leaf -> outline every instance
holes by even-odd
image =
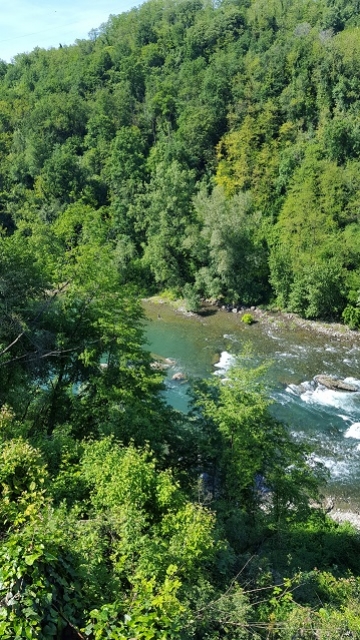
[[[24,557],[25,562],[28,566],[32,566],[36,560],[40,557],[39,554],[31,554]]]

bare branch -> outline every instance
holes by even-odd
[[[66,282],[52,294],[52,296],[46,300],[46,301],[41,307],[37,314],[32,321],[32,324],[36,322],[50,305],[58,295],[60,293],[68,286],[69,282]],[[24,336],[28,337],[26,331],[24,330],[19,333],[19,335],[9,345],[0,352],[0,357],[6,353]]]

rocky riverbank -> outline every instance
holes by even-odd
[[[239,307],[234,307],[230,305],[217,305],[216,308],[222,311],[230,312],[240,314],[251,313],[256,321],[260,322],[269,323],[273,326],[286,327],[294,330],[299,328],[311,332],[313,332],[338,339],[345,339],[351,341],[360,341],[360,332],[350,329],[349,327],[338,322],[328,322],[317,320],[311,320],[305,319],[294,313],[290,313],[278,310],[276,311],[254,306],[248,307],[241,306]]]
[[[287,325],[287,327],[300,328],[307,331],[324,335],[341,340],[358,341],[360,342],[360,334],[357,330],[352,330],[347,326],[340,323],[332,322],[325,322],[316,320],[309,320],[302,318],[296,314],[279,311],[270,311],[256,308],[251,311],[256,319],[270,322],[274,324]]]
[[[351,329],[347,326],[338,322],[328,322],[317,320],[311,320],[305,319],[296,314],[278,310],[272,310],[261,307],[251,306],[252,307],[213,304],[209,301],[205,302],[206,307],[210,305],[221,311],[238,314],[251,313],[255,320],[259,322],[270,323],[274,326],[293,328],[294,330],[299,328],[311,332],[313,332],[341,340],[360,341],[360,332]]]
[[[358,512],[348,511],[343,511],[339,509],[333,509],[328,515],[331,519],[338,523],[349,523],[355,528],[360,531],[360,515]]]
[[[289,313],[277,310],[272,310],[254,306],[249,307],[241,306],[225,305],[208,300],[203,301],[200,309],[196,312],[187,310],[185,300],[181,299],[174,300],[160,295],[144,299],[144,302],[148,302],[161,305],[167,305],[171,307],[178,313],[190,318],[196,318],[200,319],[211,312],[228,313],[236,314],[241,316],[248,312],[253,316],[255,321],[265,323],[280,328],[284,327],[295,330],[299,329],[323,335],[340,340],[345,340],[351,342],[360,342],[360,331],[352,330],[347,326],[336,322],[327,322],[316,320],[311,320],[305,319],[294,313]]]

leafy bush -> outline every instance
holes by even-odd
[[[187,311],[193,312],[197,312],[200,307],[200,297],[193,286],[187,282],[183,289],[183,293],[185,300],[185,306]]]
[[[38,520],[37,526],[27,526],[19,533],[12,534],[0,548],[0,637],[4,639],[21,638],[48,640],[58,638],[63,630],[70,627],[74,629],[82,623],[82,610],[84,603],[76,569],[77,565],[76,559],[60,541],[61,531],[55,532],[45,531],[50,522],[42,515]]]
[[[248,325],[252,325],[255,321],[255,320],[251,314],[250,313],[246,313],[242,316],[241,321],[244,323]]]
[[[297,274],[293,283],[289,300],[289,304],[290,310],[300,314],[304,317],[313,319],[320,318],[338,319],[345,304],[344,283],[344,276],[340,267],[334,262],[327,263],[318,263],[307,267]]]
[[[349,326],[349,328],[354,330],[360,328],[360,308],[352,305],[347,305],[344,310],[342,314],[342,318],[345,324]]]

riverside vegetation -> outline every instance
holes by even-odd
[[[359,208],[360,161],[359,78],[359,4],[357,0],[240,0],[219,2],[154,0],[117,17],[72,46],[18,55],[11,64],[0,63],[0,531],[0,637],[4,639],[105,638],[116,640],[318,639],[360,638],[360,546],[357,532],[330,521],[316,505],[324,476],[309,452],[292,440],[285,425],[272,418],[260,371],[233,369],[226,384],[214,379],[193,386],[192,412],[185,416],[169,408],[161,398],[162,381],[143,345],[139,294],[169,288],[196,302],[199,295],[245,305],[271,302],[309,318],[342,318],[353,327],[359,326],[360,253]]]

